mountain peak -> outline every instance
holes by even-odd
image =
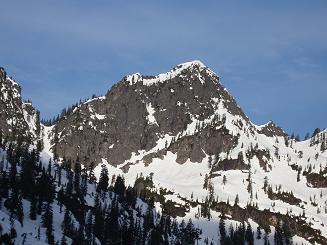
[[[257,126],[259,130],[259,133],[265,134],[265,135],[270,137],[277,136],[285,136],[287,135],[281,127],[277,125],[274,121],[271,120],[266,123],[266,124],[259,126]]]
[[[5,80],[7,75],[6,76],[6,72],[4,68],[2,67],[0,67],[0,81]]]
[[[204,63],[199,60],[192,60],[194,61],[190,61],[188,62],[182,63],[176,66],[177,68],[181,68],[186,69],[190,67],[194,67],[195,66],[201,68],[207,68],[205,64],[204,66]]]
[[[38,117],[35,109],[30,102],[23,102],[21,94],[21,88],[16,81],[9,76],[6,72],[4,68],[0,67],[0,130],[4,136],[14,139],[19,136],[24,138],[28,142],[32,143],[38,136],[36,132],[36,126],[39,122],[35,119]]]
[[[13,85],[15,87],[19,87],[19,86],[11,77],[7,75],[5,68],[1,67],[0,68],[0,82],[7,83],[10,85]],[[20,90],[20,89],[21,88],[17,89]]]
[[[187,76],[187,71],[189,71],[191,76],[194,72],[197,75],[203,71],[204,71],[215,80],[218,81],[218,79],[217,75],[204,65],[205,64],[198,60],[194,60],[192,61],[191,61],[179,64],[169,71],[168,72],[159,74],[155,76],[149,76],[143,75],[140,73],[136,73],[129,75],[125,77],[126,81],[131,85],[135,85],[138,81],[143,83],[143,85],[149,86],[167,81],[179,76]]]

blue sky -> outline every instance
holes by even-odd
[[[95,94],[105,94],[108,89],[125,75],[136,72],[154,75],[168,70],[178,63],[196,59],[201,60],[221,77],[222,84],[231,92],[245,112],[255,123],[260,124],[272,119],[288,132],[295,132],[303,135],[317,127],[323,128],[327,127],[327,1],[192,1],[144,1],[60,1],[9,1],[1,0],[0,26],[0,64],[22,85],[24,98],[30,98],[45,118],[54,116],[67,106]]]

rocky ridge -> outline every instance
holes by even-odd
[[[36,144],[36,141],[41,138],[40,135],[41,131],[39,113],[33,106],[31,102],[23,102],[21,95],[21,89],[19,85],[11,78],[7,74],[4,68],[0,68],[0,133],[4,139],[11,141],[16,141],[25,142],[29,144]]]

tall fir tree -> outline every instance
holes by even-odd
[[[97,188],[97,192],[102,192],[100,191],[107,192],[108,190],[108,186],[109,178],[108,171],[107,167],[103,164],[101,167],[101,171],[99,180]]]

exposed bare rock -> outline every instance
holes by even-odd
[[[273,121],[269,121],[266,125],[262,126],[262,127],[259,131],[259,133],[265,134],[265,135],[270,137],[277,136],[285,136],[287,135],[283,130],[282,128],[276,125]]]
[[[195,121],[203,121],[213,115],[217,109],[217,103],[221,103],[229,112],[248,120],[233,98],[221,85],[217,76],[201,63],[196,61],[177,66],[171,71],[166,74],[162,74],[155,77],[136,74],[125,77],[109,91],[104,97],[100,97],[79,105],[68,115],[60,119],[53,129],[52,136],[58,135],[58,141],[53,140],[54,146],[52,150],[60,157],[74,160],[78,154],[86,166],[93,162],[99,163],[103,157],[112,165],[118,165],[131,158],[132,154],[143,150],[148,151],[156,146],[158,140],[166,135],[175,137],[182,132],[186,133],[169,149],[178,154],[178,162],[182,163],[189,159],[194,162],[200,162],[206,155],[229,149],[234,143],[233,137],[221,128],[206,129],[196,136],[187,136],[186,132],[190,124]],[[216,100],[214,104],[212,99]]]
[[[23,102],[21,95],[21,89],[19,85],[11,78],[7,74],[4,68],[0,68],[0,132],[3,138],[12,141],[17,141],[24,142],[28,144],[32,144],[39,138],[40,130],[39,114],[34,108],[30,102]]]

